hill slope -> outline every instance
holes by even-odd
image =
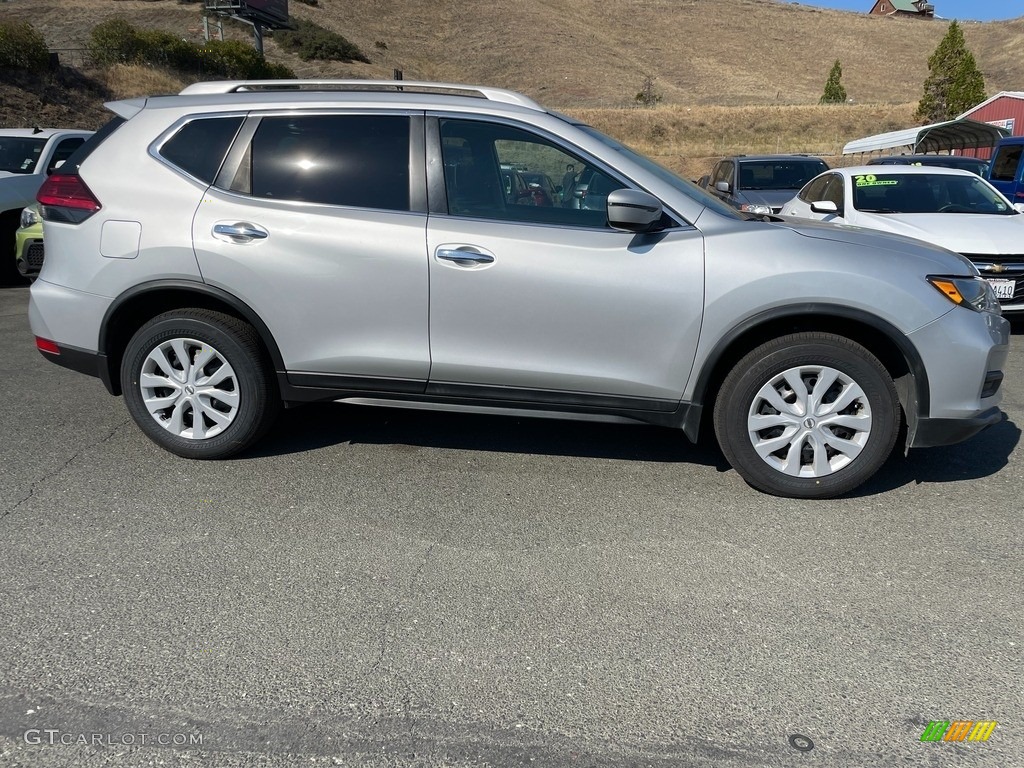
[[[630,105],[646,74],[655,78],[655,88],[667,104],[809,104],[819,99],[832,62],[838,58],[843,66],[843,83],[854,102],[903,103],[918,100],[927,71],[927,59],[946,30],[945,22],[889,19],[768,0],[560,0],[320,0],[316,8],[292,0],[291,12],[347,36],[372,58],[372,64],[306,63],[283,53],[268,41],[268,54],[306,76],[390,77],[393,68],[404,69],[405,77],[482,83],[518,89],[553,107],[618,107]],[[99,21],[120,14],[136,24],[172,30],[191,40],[201,40],[200,5],[168,0],[11,0],[0,4],[0,18],[22,18],[33,22],[54,49],[84,49],[91,27]],[[984,73],[988,92],[1019,89],[1024,81],[1024,18],[1015,21],[965,24],[965,36]],[[246,28],[232,23],[232,36],[247,36]]]

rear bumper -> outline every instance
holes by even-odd
[[[100,379],[110,394],[116,394],[109,376],[109,367],[106,356],[100,353],[59,344],[60,353],[56,354],[40,350],[40,354],[49,361],[62,367]]]

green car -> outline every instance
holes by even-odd
[[[33,279],[38,275],[43,263],[44,254],[43,237],[43,227],[40,208],[38,204],[34,204],[21,211],[20,226],[15,235],[15,252],[16,264],[18,271],[22,276]]]

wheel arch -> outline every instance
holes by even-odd
[[[863,310],[837,305],[810,303],[772,309],[748,318],[727,333],[707,357],[698,375],[691,400],[694,407],[690,408],[683,424],[684,431],[693,442],[708,428],[714,401],[724,379],[736,363],[751,350],[769,340],[793,333],[812,331],[841,335],[862,345],[875,355],[893,378],[907,425],[908,446],[916,431],[918,417],[928,413],[930,394],[927,372],[919,353],[904,333],[887,321]]]
[[[120,377],[119,372],[124,351],[130,339],[143,324],[154,317],[170,310],[191,307],[218,311],[244,321],[254,328],[276,372],[284,372],[283,358],[270,330],[255,311],[239,298],[222,289],[188,280],[159,280],[140,284],[123,293],[114,300],[105,314],[100,327],[98,350],[101,357],[100,372],[104,385],[114,395],[121,394]]]

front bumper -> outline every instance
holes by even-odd
[[[1010,343],[1010,323],[1001,316],[957,308],[908,336],[919,351],[927,374],[927,397],[917,412],[917,418],[909,420],[908,447],[931,447],[954,444],[966,440],[1004,418],[998,406],[1002,398],[1001,383]]]
[[[983,430],[1004,420],[1005,416],[998,407],[994,406],[971,418],[936,418],[918,417],[916,433],[911,448],[923,448],[950,445],[965,441]]]

